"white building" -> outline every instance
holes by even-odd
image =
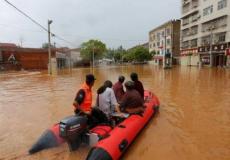
[[[181,0],[182,4],[181,33],[181,65],[198,65],[202,63],[203,65],[218,66],[222,66],[226,64],[227,58],[225,54],[226,51],[229,46],[230,38],[230,0]]]

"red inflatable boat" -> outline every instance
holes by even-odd
[[[152,93],[148,91],[145,91],[145,104],[146,108],[143,114],[139,115],[134,114],[129,116],[125,118],[124,117],[120,118],[119,122],[113,127],[107,124],[99,124],[91,129],[87,129],[87,118],[80,116],[71,116],[64,119],[58,124],[54,125],[51,129],[47,130],[32,147],[29,151],[30,154],[32,154],[46,148],[49,148],[57,146],[66,141],[68,144],[71,151],[76,150],[81,143],[86,143],[93,147],[92,148],[87,156],[87,160],[115,160],[120,158],[121,156],[133,141],[140,131],[143,129],[158,110],[160,105],[158,98]]]

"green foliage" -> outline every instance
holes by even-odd
[[[157,54],[158,53],[154,50],[149,53],[153,56]]]
[[[84,60],[88,60],[92,61],[93,57],[93,52],[94,54],[94,58],[97,59],[103,56],[103,54],[106,50],[106,45],[102,42],[98,40],[89,40],[89,41],[82,43],[81,48],[81,56]]]
[[[128,52],[124,57],[125,60],[130,61],[134,61],[141,62],[145,61],[150,60],[152,59],[152,55],[149,53],[148,49],[147,49],[142,46],[137,46],[139,47],[136,47],[128,51]]]
[[[106,54],[105,55],[106,58],[113,59],[117,62],[120,61],[122,61],[123,54],[124,56],[126,54],[126,50],[122,48],[124,47],[121,46],[116,49],[108,49]]]

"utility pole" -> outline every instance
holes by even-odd
[[[165,63],[166,57],[165,58],[166,54],[166,26],[165,28],[164,31],[165,29],[164,34],[164,50],[163,63],[163,68],[167,67],[165,66],[166,64],[165,65],[166,61]]]
[[[210,67],[213,67],[213,60],[212,47],[213,36],[213,32],[214,26],[212,25],[210,29],[211,30],[210,39],[210,47],[209,51],[210,57]]]
[[[52,20],[48,20],[48,63],[49,61],[48,66],[48,74],[52,75],[52,71],[51,58],[51,44],[50,40],[51,42],[50,37],[50,25],[52,22]]]
[[[93,64],[92,65],[94,70],[94,41],[93,43]]]

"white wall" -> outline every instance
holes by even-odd
[[[189,66],[191,64],[191,60],[190,56],[181,56],[180,61],[181,66]]]
[[[195,56],[191,56],[191,64],[189,65],[194,66],[198,66],[199,60],[199,56],[197,55]]]

